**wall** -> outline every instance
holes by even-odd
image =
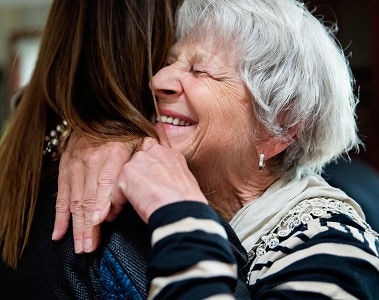
[[[11,53],[10,41],[18,35],[20,36],[32,32],[38,32],[42,31],[46,20],[51,0],[0,0],[0,125],[1,125],[9,110],[9,96],[6,90],[6,86],[9,82],[9,71],[12,65],[13,61],[10,61]]]

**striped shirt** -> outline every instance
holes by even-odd
[[[349,206],[337,200],[320,198],[307,200],[299,203],[270,233],[261,238],[249,253],[251,264],[248,279],[252,299],[375,299],[379,299],[379,245],[378,234],[371,229]]]
[[[251,299],[379,299],[379,243],[378,236],[365,222],[354,215],[337,200],[325,201],[321,200],[321,205],[309,209],[310,205],[308,200],[301,203],[268,234],[262,237],[249,252],[248,284]],[[149,299],[232,299],[236,276],[236,266],[223,228],[217,221],[217,216],[212,209],[200,203],[186,201],[163,207],[152,216],[149,223],[152,233],[153,254],[148,273],[151,283]]]
[[[152,233],[152,256],[147,273],[150,282],[149,299],[212,299],[233,299],[232,295],[236,284],[237,265],[227,238],[225,230],[218,222],[218,215],[207,205],[199,202],[183,201],[160,208],[151,216],[149,223]]]

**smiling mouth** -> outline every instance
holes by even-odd
[[[187,126],[191,126],[192,124],[192,123],[181,119],[177,117],[168,116],[164,115],[159,116],[161,117],[156,117],[156,121],[177,126],[182,126],[186,127]]]

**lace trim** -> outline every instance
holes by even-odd
[[[286,237],[291,234],[296,227],[302,224],[306,224],[314,218],[318,218],[330,213],[339,213],[344,214],[376,236],[378,236],[378,233],[371,229],[370,225],[363,220],[352,206],[339,200],[328,198],[310,198],[302,201],[289,211],[287,215],[273,228],[270,233],[261,237],[248,253],[249,260],[261,257],[266,253],[268,248],[273,249],[280,243],[280,239]]]

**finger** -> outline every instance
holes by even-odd
[[[91,219],[95,209],[97,193],[97,179],[99,172],[99,167],[98,158],[94,155],[88,162],[85,172],[86,175],[85,180],[84,194],[83,203],[84,218],[83,223],[83,238],[84,242],[83,247],[84,252],[88,253],[94,251],[99,243],[100,235],[100,229],[98,226],[96,227],[92,224]],[[76,222],[79,226],[82,222]],[[74,231],[76,230],[74,227]]]
[[[119,173],[118,168],[113,168],[109,165],[107,165],[105,170],[100,172],[98,181],[97,186],[97,192],[95,204],[91,216],[91,223],[94,225],[101,224],[99,223],[103,222],[106,216],[109,211],[109,207],[111,206],[111,195],[113,187],[115,184]]]
[[[106,202],[107,203],[99,208],[95,208],[95,211],[92,217],[91,221],[94,226],[99,224],[105,221],[113,221],[117,215],[110,217],[111,209],[112,205],[111,198],[110,200]]]
[[[70,217],[70,193],[69,178],[67,174],[66,170],[62,170],[60,166],[60,169],[58,179],[58,190],[56,202],[56,211],[54,227],[52,235],[52,240],[60,240],[64,236],[67,231],[69,225]],[[62,164],[63,157],[61,161]]]
[[[84,217],[85,219],[83,204],[83,192],[85,184],[83,176],[76,178],[74,174],[80,174],[84,173],[81,170],[82,167],[79,162],[75,162],[72,164],[71,183],[71,189],[70,210],[72,217],[73,229],[74,245],[76,253],[83,253],[84,247]]]
[[[111,210],[114,215],[120,211],[112,209],[113,194],[115,195],[115,205],[122,206],[126,201],[122,194],[123,193],[113,193],[113,189],[117,186],[118,177],[121,169],[128,160],[134,147],[135,141],[134,141],[129,144],[121,146],[120,144],[115,145],[115,147],[110,150],[110,154],[107,160],[105,160],[104,165],[101,170],[98,180],[98,188],[95,209],[92,218],[92,223],[96,225],[106,220],[110,219],[106,217]],[[111,220],[115,217],[113,214]]]
[[[100,244],[101,236],[100,225],[93,226],[91,219],[89,219],[85,217],[84,226],[84,240],[83,251],[86,253],[90,253],[96,250]]]
[[[112,205],[109,205],[109,209],[105,220],[109,222],[113,221],[119,214],[122,210],[123,208],[126,204],[128,202],[118,184],[114,186],[112,191],[111,198]]]

